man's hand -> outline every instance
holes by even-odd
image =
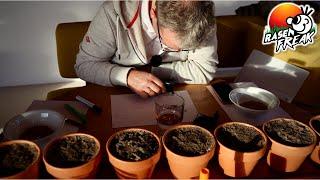
[[[153,75],[153,74],[141,71],[135,70],[134,69],[129,72],[127,81],[128,83],[128,87],[132,89],[133,91],[139,95],[144,98],[146,98],[150,96],[154,96],[165,92],[165,88],[164,85],[160,79]]]

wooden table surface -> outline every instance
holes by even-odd
[[[88,133],[98,138],[100,142],[104,156],[98,173],[96,178],[117,178],[112,167],[107,158],[105,147],[106,142],[109,136],[120,129],[112,129],[111,106],[110,95],[119,94],[127,94],[132,92],[126,88],[122,87],[112,87],[108,88],[91,84],[86,85],[88,86],[77,88],[61,96],[56,98],[56,100],[75,100],[75,96],[79,95],[86,98],[104,109],[100,114],[96,114],[90,109],[87,114],[88,122],[84,127],[80,129],[81,132]],[[225,113],[215,100],[211,94],[204,85],[180,85],[174,90],[187,90],[189,93],[199,113],[212,116],[217,111],[219,115],[216,125],[230,121]],[[266,154],[259,162],[251,174],[248,178],[320,178],[320,167],[311,161],[309,156],[297,171],[293,173],[280,173],[270,169],[266,162]],[[290,104],[281,101],[281,107],[291,115],[295,119],[307,124],[311,116],[308,112],[302,110]],[[173,178],[168,165],[163,149],[160,160],[154,171],[153,178]],[[217,160],[217,155],[216,151],[213,159],[209,162],[208,167],[210,170],[210,178],[228,178],[223,173],[223,171],[220,167]],[[156,126],[143,126],[143,128],[156,132]],[[41,176],[46,177],[50,177],[44,170]],[[125,107],[129,109],[133,107]]]

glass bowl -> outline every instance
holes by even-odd
[[[241,111],[245,113],[252,114],[259,114],[263,113],[268,112],[278,107],[279,107],[280,102],[278,98],[272,93],[264,89],[255,87],[247,87],[245,88],[238,88],[234,89],[230,92],[229,97],[232,103]]]
[[[19,139],[30,140],[36,143],[42,147],[54,137],[60,133],[63,128],[65,120],[65,117],[59,113],[55,111],[49,110],[36,110],[32,111],[28,111],[14,117],[7,122],[4,127],[3,133],[6,140],[14,140]]]

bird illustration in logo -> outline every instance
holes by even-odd
[[[296,33],[301,34],[305,34],[310,31],[312,30],[314,23],[313,19],[311,16],[315,10],[308,5],[302,6],[298,6],[297,4],[291,3],[281,3],[272,10],[269,15],[268,22],[270,28],[292,28]]]
[[[305,34],[310,31],[313,27],[314,22],[313,21],[313,17],[312,19],[311,15],[314,11],[314,9],[311,9],[309,5],[305,5],[307,6],[301,7],[302,13],[303,14],[299,14],[294,17],[288,17],[286,21],[288,25],[291,25],[294,30],[298,33],[301,34]]]
[[[269,14],[268,20],[268,24],[265,28],[262,40],[263,45],[275,44],[274,51],[276,53],[282,52],[288,49],[295,50],[297,46],[306,46],[314,43],[314,37],[317,32],[317,27],[313,20],[312,15],[316,10],[308,5],[298,5],[294,3],[289,2],[287,3],[282,3],[274,7]]]

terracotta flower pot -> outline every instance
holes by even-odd
[[[34,179],[38,178],[39,174],[39,168],[40,158],[41,152],[39,146],[34,143],[30,141],[24,140],[13,140],[5,142],[4,142],[0,144],[0,150],[4,147],[9,145],[18,144],[27,144],[32,146],[35,147],[36,151],[36,156],[32,163],[25,169],[22,171],[17,173],[6,177],[0,177],[2,179],[20,179],[24,178],[29,179]]]
[[[194,178],[198,178],[200,173],[200,169],[207,167],[209,160],[213,157],[216,144],[214,137],[210,132],[203,128],[198,126],[192,125],[181,125],[171,128],[166,131],[162,137],[162,139],[163,145],[166,151],[166,155],[170,169],[172,173],[176,178],[181,179]],[[170,149],[166,143],[166,141],[170,132],[180,128],[194,128],[200,130],[210,137],[210,141],[212,142],[210,145],[209,151],[201,155],[195,156],[186,156],[178,154]]]
[[[151,178],[155,167],[160,158],[161,152],[161,143],[157,135],[156,135],[150,131],[143,129],[134,128],[130,128],[130,129],[123,130],[113,134],[108,140],[106,144],[106,148],[108,156],[110,162],[114,168],[118,177],[122,179],[133,179],[131,178],[142,179]],[[156,138],[158,144],[158,148],[154,154],[150,157],[146,159],[139,161],[131,161],[123,160],[117,157],[113,154],[111,153],[110,146],[111,141],[118,135],[122,133],[129,132],[137,132],[135,131],[141,132],[145,132],[150,134],[154,137]]]
[[[311,153],[315,146],[316,142],[316,135],[312,129],[304,124],[298,121],[292,119],[278,118],[277,118],[263,124],[263,129],[266,134],[270,140],[272,142],[271,147],[268,153],[267,160],[268,165],[274,169],[283,172],[293,172],[297,170],[301,165],[307,156]],[[271,137],[267,132],[266,129],[266,125],[274,121],[279,121],[277,120],[293,121],[307,128],[310,132],[312,134],[313,142],[312,144],[304,146],[292,146],[279,142]]]
[[[258,162],[264,155],[266,150],[267,140],[267,139],[263,132],[259,129],[251,125],[245,123],[235,122],[228,122],[230,123],[225,123],[220,125],[215,129],[214,134],[216,138],[219,145],[218,154],[218,158],[219,164],[222,168],[224,172],[225,175],[232,177],[244,177],[249,176],[252,171]],[[229,147],[228,147],[222,143],[221,138],[218,132],[219,132],[220,128],[225,127],[230,125],[237,125],[241,126],[250,127],[257,131],[258,135],[259,133],[263,139],[262,142],[263,142],[262,147],[259,148],[248,152],[244,151],[236,150]]]
[[[93,136],[87,134],[79,133],[73,133],[60,137],[59,137],[53,140],[48,144],[45,147],[43,155],[43,159],[46,169],[53,177],[66,179],[67,178],[94,178],[100,162],[102,157],[100,145],[99,141]],[[96,153],[90,160],[83,164],[73,167],[58,167],[54,165],[48,161],[48,152],[53,146],[56,143],[67,137],[71,137],[74,136],[84,136],[91,139],[96,143],[97,149]]]
[[[320,142],[318,142],[318,144],[315,148],[311,154],[311,159],[318,164],[320,164]],[[309,122],[309,124],[313,130],[317,133],[318,137],[320,137],[320,131],[318,129],[314,127],[314,123],[315,121],[319,121],[320,124],[320,115],[319,115],[317,116],[316,116],[312,118],[311,119]]]

